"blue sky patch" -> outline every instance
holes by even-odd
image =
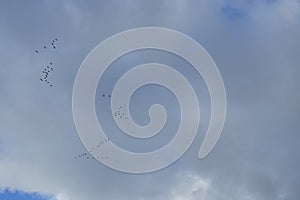
[[[242,10],[232,6],[232,5],[227,4],[223,6],[222,7],[222,12],[225,16],[231,20],[235,20],[237,19],[244,18],[246,15],[245,11]]]
[[[46,197],[41,195],[37,193],[26,193],[18,191],[10,192],[12,191],[6,190],[0,193],[0,200],[46,200],[50,199],[50,197]]]

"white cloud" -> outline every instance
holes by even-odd
[[[196,174],[186,173],[178,175],[177,185],[173,186],[171,192],[171,199],[174,200],[192,200],[207,199],[207,194],[210,189],[211,185],[210,184],[210,180],[206,178],[203,178]]]
[[[65,194],[58,194],[54,197],[50,199],[52,200],[69,200],[68,196]]]

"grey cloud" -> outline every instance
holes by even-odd
[[[213,199],[296,199],[299,195],[297,187],[300,183],[298,170],[300,165],[298,123],[300,109],[298,88],[300,84],[298,79],[299,69],[299,2],[295,0],[287,1],[194,1],[132,1],[128,3],[121,1],[63,1],[48,1],[2,2],[0,8],[1,41],[0,56],[0,111],[0,187],[52,194],[59,200],[72,199],[98,199],[102,197],[108,199],[170,199],[174,200]],[[75,161],[73,156],[84,151],[76,132],[72,119],[71,100],[73,81],[82,60],[93,47],[111,35],[127,29],[141,26],[161,26],[175,29],[190,35],[205,47],[217,64],[223,76],[228,96],[228,115],[223,134],[212,153],[203,160],[197,160],[197,152],[202,141],[207,119],[204,122],[203,129],[187,153],[173,165],[159,172],[142,175],[133,175],[116,172],[96,162]],[[57,85],[52,89],[38,82],[40,66],[52,58],[57,66],[53,80]],[[32,53],[34,49],[51,40],[54,35],[60,38],[58,51],[38,57]],[[232,20],[224,15],[221,9],[227,6],[248,13],[238,20]]]

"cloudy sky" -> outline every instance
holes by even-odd
[[[249,200],[290,200],[299,199],[300,173],[299,127],[300,109],[299,79],[300,71],[300,0],[294,0],[161,0],[145,1],[131,0],[91,1],[51,0],[31,1],[1,1],[0,8],[0,199],[90,200],[102,199],[113,200],[161,200],[165,199],[176,200],[238,200],[242,199]],[[222,75],[226,89],[228,102],[226,123],[219,141],[209,156],[202,160],[196,157],[208,124],[209,114],[209,97],[202,79],[189,71],[185,71],[199,97],[201,113],[201,122],[197,137],[187,152],[171,166],[156,172],[136,175],[119,172],[109,168],[94,160],[73,158],[86,151],[79,138],[73,121],[72,110],[72,90],[77,71],[87,54],[98,44],[110,36],[125,30],[146,26],[153,26],[169,28],[182,32],[193,38],[205,48],[214,60]],[[95,101],[98,118],[110,133],[115,143],[131,151],[148,151],[162,146],[172,137],[171,133],[178,127],[178,103],[172,94],[164,88],[151,86],[139,90],[133,95],[131,104],[133,117],[137,123],[146,125],[149,120],[146,112],[150,104],[158,102],[165,106],[168,113],[165,135],[149,143],[129,138],[116,129],[108,108],[109,102],[100,98],[103,92],[109,93],[114,83],[110,77],[116,78],[133,65],[155,61],[187,69],[191,67],[174,56],[162,52],[147,50],[126,55],[113,63],[104,80],[100,80]],[[54,71],[48,76],[53,87],[39,80],[44,67],[53,61]],[[51,47],[51,40],[58,38],[55,42],[56,49]]]

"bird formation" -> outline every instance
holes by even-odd
[[[52,61],[50,61],[44,68],[41,73],[40,81],[46,83],[49,87],[53,87],[53,83],[50,82],[49,79],[50,74],[54,71],[54,66]],[[49,46],[45,45],[42,45],[44,46],[40,49],[36,49],[34,50],[35,54],[39,54],[43,52],[44,51],[46,51]],[[51,43],[50,47],[52,47],[52,49],[56,49],[56,45],[55,44],[58,40],[59,39],[55,38],[51,41]]]
[[[52,48],[56,49],[55,42],[59,40],[56,38],[54,40],[53,39],[51,43],[52,47]]]
[[[127,105],[122,105],[120,106],[119,106],[118,110],[113,113],[113,116],[116,117],[120,118],[121,119],[127,120],[129,119],[128,116],[125,116],[127,115],[123,112],[122,111],[126,106]],[[104,93],[100,96],[102,96],[102,99],[111,98],[111,94],[106,94]]]
[[[93,147],[86,152],[80,154],[74,157],[74,159],[82,159],[91,160],[98,159],[105,160],[109,158],[109,157],[104,155],[95,157],[91,155],[92,152],[98,149],[101,149],[102,146],[106,144],[105,143],[109,142],[110,138],[106,138],[106,139],[99,141],[96,146]],[[117,111],[114,113],[114,117],[117,117],[121,119],[128,120],[128,118],[122,110],[126,108],[126,105],[124,104],[119,106]],[[104,94],[103,92],[102,97],[103,98],[111,98],[111,94]]]
[[[127,115],[123,112],[121,111],[126,108],[126,105],[124,104],[120,106],[119,106],[118,110],[114,112],[114,117],[117,117],[121,119],[128,120],[128,116],[125,116]]]
[[[40,80],[41,81],[46,83],[51,87],[54,85],[51,83],[50,82],[48,79],[50,75],[54,70],[54,67],[52,62],[50,62],[49,65],[48,65],[43,69]]]
[[[56,38],[52,40],[51,43],[51,47],[54,49],[56,49],[55,43],[59,40]],[[42,51],[37,49],[36,49],[33,51],[37,54],[38,54]],[[44,45],[42,49],[47,49],[47,45]]]
[[[98,149],[101,149],[102,146],[106,144],[105,143],[109,142],[110,138],[106,138],[106,139],[99,141],[96,146],[93,147],[86,152],[80,154],[74,157],[74,159],[82,159],[91,160],[98,159],[105,160],[109,158],[109,157],[104,155],[95,157],[91,155],[92,152]],[[118,117],[122,119],[128,120],[128,118],[122,110],[126,108],[126,105],[124,104],[119,106],[117,111],[114,114],[115,117]],[[111,98],[111,94],[104,94],[104,93],[101,95],[103,99],[107,98]]]
[[[95,159],[95,157],[90,155],[90,153],[91,153],[97,149],[99,149],[106,143],[111,139],[107,138],[106,139],[99,141],[97,145],[93,147],[89,150],[89,153],[86,152],[78,155],[73,158],[75,159]],[[96,156],[97,159],[101,159],[100,158],[103,160],[108,159],[108,156]]]

